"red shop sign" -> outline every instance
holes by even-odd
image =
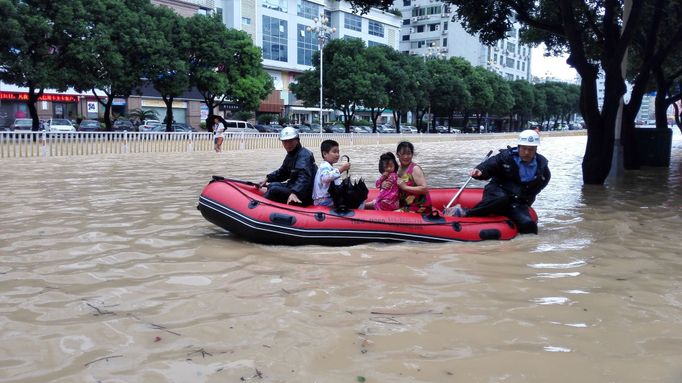
[[[74,103],[78,102],[78,96],[73,95],[55,94],[44,94],[37,99],[40,101],[61,102],[70,103]],[[7,92],[0,92],[0,100],[28,101],[29,97],[29,93]]]

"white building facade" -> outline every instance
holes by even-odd
[[[483,66],[496,72],[508,80],[521,79],[531,81],[531,46],[520,43],[519,34],[520,24],[515,23],[505,39],[498,41],[494,46],[486,46],[481,43],[477,35],[472,35],[465,31],[459,22],[452,20],[456,8],[452,5],[433,0],[397,0],[395,4],[401,11],[403,15],[400,47],[400,51],[416,55],[429,55],[435,51],[444,58],[455,57],[462,57],[474,66]]]
[[[313,53],[319,51],[317,32],[306,30],[316,26],[314,19],[323,14],[329,19],[329,27],[336,29],[331,39],[346,38],[360,38],[369,46],[381,44],[398,50],[401,18],[394,14],[374,9],[364,15],[354,14],[348,2],[330,0],[326,1],[318,0],[215,0],[216,10],[221,16],[227,27],[243,30],[251,35],[255,44],[263,49],[263,68],[273,77],[275,90],[260,106],[258,113],[275,113],[288,116],[292,123],[312,122],[318,118],[320,108],[304,108],[289,89],[289,84],[296,81],[296,76],[311,68]],[[332,110],[323,110],[323,122],[331,121],[335,117]]]

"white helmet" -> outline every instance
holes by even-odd
[[[292,139],[297,138],[299,137],[299,133],[298,130],[292,127],[285,127],[280,131],[279,136],[279,140],[283,141]]]
[[[528,146],[540,146],[540,138],[538,134],[535,130],[529,129],[521,132],[519,136],[517,145]]]

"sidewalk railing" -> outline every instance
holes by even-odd
[[[205,132],[76,132],[62,133],[52,132],[2,131],[0,135],[0,158],[29,157],[43,157],[160,152],[177,152],[210,151],[214,150],[213,133]],[[325,139],[333,139],[343,146],[396,144],[400,141],[407,140],[414,143],[470,140],[509,137],[515,137],[518,133],[462,134],[431,134],[329,133],[306,133],[300,135],[303,145],[309,148],[318,148],[321,141]],[[267,149],[276,149],[282,147],[277,133],[225,133],[222,147],[223,151]],[[585,134],[585,130],[565,132],[541,132],[550,135],[566,135]]]
[[[25,157],[43,157],[160,152],[177,152],[210,151],[214,150],[212,133],[206,132],[53,132],[2,131],[0,135],[0,158]],[[454,140],[458,137],[454,134],[389,134],[369,133],[365,134],[347,133],[322,134],[318,133],[306,133],[300,135],[303,145],[309,147],[318,147],[323,139],[334,139],[344,146],[363,145],[377,145],[397,142],[404,139],[419,142]],[[277,133],[225,133],[222,147],[223,151],[282,148]]]

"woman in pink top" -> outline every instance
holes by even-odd
[[[380,190],[380,193],[374,200],[367,203],[365,208],[374,208],[375,210],[390,211],[397,210],[399,207],[399,190],[397,182],[397,175],[398,163],[393,153],[389,152],[380,155],[379,167],[379,171],[382,175],[377,179],[375,187]]]

